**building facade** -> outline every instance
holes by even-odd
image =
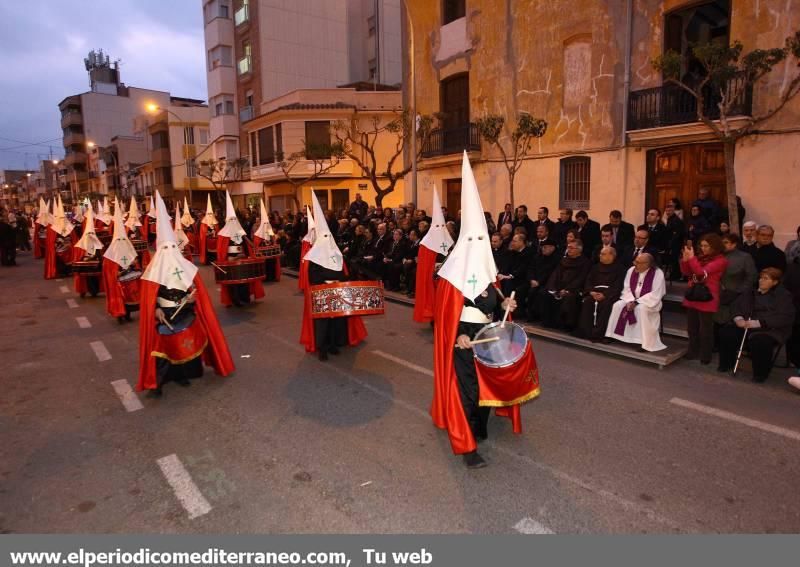
[[[800,6],[774,0],[625,0],[605,2],[567,0],[506,2],[502,10],[489,0],[408,1],[404,66],[406,77],[405,101],[420,114],[442,113],[441,123],[418,165],[417,188],[421,207],[430,202],[432,186],[436,185],[452,210],[460,205],[460,151],[468,149],[486,209],[496,213],[509,198],[507,174],[498,151],[480,140],[475,122],[488,114],[500,114],[513,124],[522,112],[548,121],[546,136],[536,140],[515,181],[516,206],[583,209],[603,224],[611,209],[619,209],[632,224],[642,223],[646,208],[661,207],[670,198],[677,197],[688,207],[703,186],[725,206],[725,171],[721,145],[698,120],[691,101],[666,85],[650,61],[670,48],[687,55],[692,43],[741,40],[746,50],[782,46],[784,39],[800,26]],[[793,100],[755,135],[737,144],[735,169],[739,195],[747,210],[746,219],[774,225],[778,242],[792,237],[798,223],[800,164],[793,149],[800,140],[800,100]],[[741,108],[742,115],[758,115],[775,105],[781,91],[797,71],[792,62],[779,66]],[[683,73],[693,73],[690,62]]]

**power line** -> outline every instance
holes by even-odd
[[[32,146],[42,146],[47,147],[49,143],[64,139],[62,137],[54,138],[55,139],[44,140],[39,142],[27,143],[23,141],[4,137],[0,137],[1,140],[20,143],[18,144],[22,144],[17,146],[12,146],[0,148],[0,150],[12,150]]]

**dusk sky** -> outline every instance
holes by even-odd
[[[120,59],[121,81],[130,86],[166,91],[173,95],[207,100],[204,55],[202,12],[200,0],[79,0],[72,2],[57,0],[27,0],[23,2],[0,2],[0,21],[4,22],[4,31],[0,38],[0,169],[38,169],[39,159],[48,159],[51,145],[54,156],[63,157],[58,103],[67,96],[88,91],[89,83],[83,60],[91,49],[102,49],[114,60]]]

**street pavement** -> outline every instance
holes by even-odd
[[[136,386],[139,321],[120,325],[104,313],[104,299],[79,299],[70,280],[44,281],[42,262],[23,252],[16,267],[0,269],[0,358],[3,364],[0,403],[0,533],[639,533],[800,532],[800,398],[785,385],[787,370],[776,370],[767,385],[751,384],[746,371],[734,380],[692,362],[678,362],[661,371],[651,366],[534,338],[534,348],[540,368],[542,397],[522,407],[524,434],[514,436],[506,419],[491,418],[490,440],[480,446],[491,466],[471,472],[451,453],[446,434],[433,426],[428,413],[432,390],[432,334],[429,326],[413,323],[409,306],[388,304],[385,316],[365,318],[370,335],[364,344],[324,363],[305,353],[298,341],[302,303],[294,278],[266,285],[266,299],[242,309],[220,307],[211,269],[201,267],[238,369],[230,378],[216,377],[210,369],[188,388],[167,384],[162,400],[123,394],[127,386]]]

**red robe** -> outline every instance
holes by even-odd
[[[144,240],[149,242],[149,236],[151,229],[151,225],[155,225],[155,219],[151,219],[149,215],[145,214],[141,222],[142,226],[141,228],[143,237]]]
[[[126,315],[126,296],[123,292],[123,287],[118,278],[120,267],[117,263],[105,258],[102,263],[102,279],[106,296],[106,310],[110,316],[116,318]],[[136,301],[137,292],[128,294],[134,296],[128,299],[128,302]],[[137,280],[133,285],[141,285],[142,280]]]
[[[208,340],[201,356],[204,364],[213,367],[216,374],[222,376],[229,376],[235,368],[226,340],[223,334],[206,289],[198,272],[193,281],[197,290],[195,307],[196,319],[195,324],[201,324]],[[140,340],[139,355],[140,367],[136,390],[157,389],[156,360],[151,354],[157,343],[157,333],[155,316],[156,302],[159,284],[142,279],[140,294],[140,327],[139,336]]]
[[[34,258],[40,258],[44,257],[44,251],[42,248],[42,244],[39,238],[39,233],[44,227],[38,223],[34,223],[33,252]]]
[[[58,277],[56,258],[57,257],[56,246],[57,233],[49,226],[47,230],[45,254],[44,275],[44,279],[54,279]],[[68,250],[60,256],[65,263],[69,263],[72,258],[72,251]],[[73,230],[70,234],[71,241],[74,246],[79,239]]]
[[[207,264],[207,251],[209,243],[207,239],[208,237],[208,225],[199,222],[199,230],[197,239],[198,243],[198,251],[200,259],[200,263],[204,265]],[[219,225],[212,225],[216,227]]]
[[[275,282],[280,282],[281,276],[281,268],[280,255],[265,261],[274,261]],[[258,236],[254,236],[254,243],[256,247],[259,247],[267,245],[267,241],[263,239]]]
[[[434,283],[434,272],[437,255],[436,252],[420,244],[418,253],[415,289],[415,299],[413,315],[413,320],[422,323],[433,321],[434,315],[435,288]]]
[[[316,346],[313,320],[311,317],[311,295],[307,285],[304,291],[304,302],[303,315],[300,340],[299,342],[305,346],[306,352],[311,353],[316,352]],[[362,319],[360,316],[347,316],[348,342],[349,346],[356,346],[367,337],[367,331]],[[304,262],[301,266],[301,274],[305,272],[306,282],[308,279],[308,262]],[[345,266],[345,274],[347,274],[347,270]]]
[[[227,258],[227,251],[230,240],[229,237],[217,235],[217,259]],[[250,296],[257,300],[263,298],[265,294],[262,281],[253,281],[248,284],[250,289]],[[223,284],[220,287],[220,300],[223,305],[228,306],[232,305],[232,301],[230,296],[230,292],[227,285]],[[250,249],[243,241],[242,245],[246,249]]]
[[[302,239],[301,245],[300,262],[300,271],[298,281],[298,288],[303,292],[308,286],[308,277],[307,262],[303,259],[313,245],[312,243]]]
[[[83,295],[89,292],[86,278],[87,276],[77,273],[73,274],[75,292]],[[73,245],[72,252],[72,261],[81,260],[87,252],[83,249]],[[100,292],[105,292],[105,287],[104,280],[101,276],[99,285]],[[103,262],[101,259],[101,265]]]
[[[436,287],[434,326],[434,393],[430,413],[435,426],[447,430],[453,452],[458,455],[477,450],[477,445],[463,410],[458,382],[453,360],[453,350],[456,342],[459,322],[464,302],[464,295],[447,280],[441,278]],[[520,403],[504,407],[496,407],[496,415],[511,418],[514,433],[521,433]],[[482,398],[484,388],[480,385],[481,375],[478,371],[479,389]],[[538,396],[538,373],[537,372],[535,393],[532,397]]]

